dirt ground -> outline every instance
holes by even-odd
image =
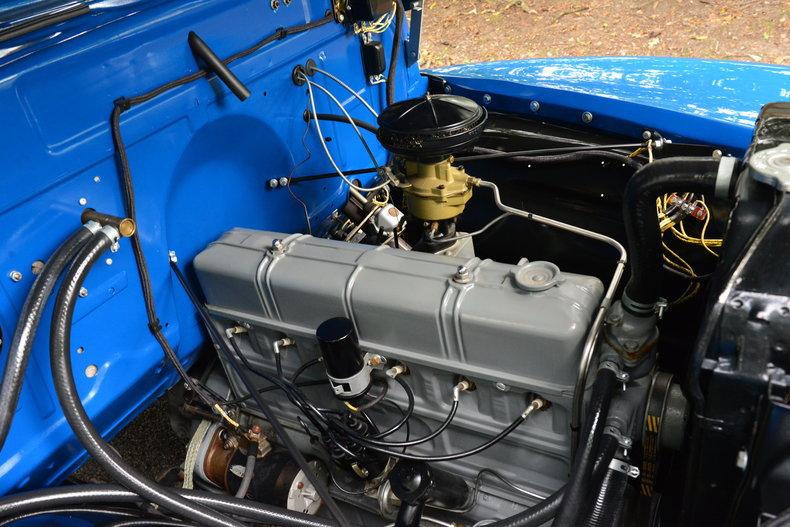
[[[782,64],[790,64],[790,0],[587,0],[484,0],[475,2],[467,0],[425,0],[421,66],[427,68],[460,63],[522,58],[591,55],[637,55],[697,57]]]

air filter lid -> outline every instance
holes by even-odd
[[[423,97],[398,102],[386,108],[378,117],[378,138],[384,147],[397,155],[422,160],[441,159],[464,149],[477,140],[482,133],[487,116],[486,110],[471,99],[459,96],[446,94],[433,95],[429,94]]]

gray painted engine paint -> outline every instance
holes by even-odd
[[[563,273],[555,286],[543,291],[523,291],[513,278],[518,266],[484,260],[426,254],[281,233],[233,229],[197,256],[194,266],[213,316],[224,328],[232,324],[249,325],[250,336],[241,348],[253,364],[274,372],[273,342],[285,336],[293,338],[298,346],[284,350],[283,365],[287,376],[303,362],[320,355],[314,337],[317,326],[329,317],[346,316],[354,322],[363,351],[406,363],[416,401],[411,438],[418,437],[437,427],[449,410],[456,373],[474,380],[477,390],[461,394],[460,409],[452,425],[434,441],[411,449],[413,453],[432,454],[464,450],[476,446],[505,427],[525,409],[527,394],[537,394],[553,402],[549,410],[534,415],[500,444],[476,456],[444,465],[472,481],[480,468],[493,468],[530,490],[547,495],[565,482],[569,464],[569,416],[574,382],[584,337],[603,293],[603,284],[594,277]],[[269,396],[282,418],[294,422],[294,408],[282,397]],[[400,416],[389,405],[374,407],[373,418],[392,423]],[[453,278],[461,264],[471,272],[472,280],[458,282]],[[389,397],[403,405],[406,397],[393,387]],[[491,495],[486,495],[493,510],[504,505]],[[509,494],[517,504],[530,504],[526,497]],[[304,378],[321,378],[320,366]],[[230,381],[243,394],[235,378]],[[328,404],[325,394],[319,403]]]

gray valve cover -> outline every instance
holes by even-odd
[[[221,325],[248,324],[251,336],[244,352],[254,364],[273,370],[273,341],[285,337],[293,338],[298,346],[282,356],[286,375],[303,362],[319,355],[314,337],[317,326],[329,317],[346,316],[354,322],[363,350],[406,363],[411,371],[408,380],[416,395],[414,438],[426,433],[439,425],[449,408],[454,376],[459,373],[476,382],[477,390],[462,394],[460,408],[454,423],[433,442],[414,447],[413,452],[431,454],[463,450],[479,444],[512,422],[526,407],[526,394],[538,394],[554,403],[549,410],[532,417],[503,442],[479,455],[452,463],[452,470],[472,479],[481,467],[497,469],[544,496],[559,487],[567,477],[569,453],[568,415],[582,344],[603,293],[603,284],[595,277],[560,273],[549,288],[525,289],[523,267],[486,260],[459,258],[334,241],[306,236],[236,229],[224,235],[196,257],[194,266],[212,313]],[[293,418],[294,410],[284,401],[279,407],[284,418]],[[459,265],[468,268],[469,276],[456,276]],[[391,397],[404,399],[393,387]],[[514,501],[529,503],[522,496]],[[313,378],[322,373],[315,367]]]

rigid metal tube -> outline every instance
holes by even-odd
[[[32,491],[0,498],[0,518],[48,508],[55,508],[77,504],[82,505],[93,504],[142,503],[146,501],[138,495],[118,485],[106,484],[83,484]],[[248,500],[242,500],[224,495],[207,492],[181,489],[170,489],[176,494],[198,505],[209,507],[250,520],[270,525],[289,527],[336,527],[336,522],[292,511],[288,511]]]
[[[505,205],[501,200],[498,187],[493,182],[479,181],[478,186],[492,189],[496,206],[502,211],[599,241],[607,244],[617,250],[619,257],[611,279],[588,332],[584,343],[575,385],[570,426],[572,434],[572,454],[575,450],[575,446],[578,442],[578,431],[580,426],[584,391],[587,380],[589,368],[600,333],[606,312],[610,306],[624,273],[627,260],[627,252],[623,245],[613,238],[602,234]]]

